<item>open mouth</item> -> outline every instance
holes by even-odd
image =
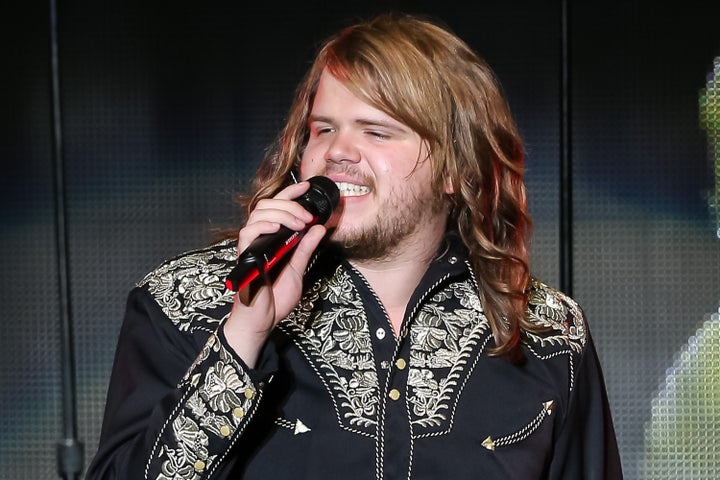
[[[370,188],[364,185],[360,185],[344,182],[335,182],[340,192],[340,197],[349,197],[360,196],[370,193]]]

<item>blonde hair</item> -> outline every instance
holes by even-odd
[[[447,200],[451,206],[447,230],[457,232],[469,250],[472,268],[478,281],[479,292],[496,341],[495,354],[514,354],[521,331],[534,329],[526,319],[528,277],[528,244],[532,223],[528,213],[523,175],[524,150],[522,141],[494,72],[472,49],[448,28],[433,20],[404,14],[384,14],[344,29],[324,43],[296,93],[285,127],[267,153],[254,180],[252,194],[245,202],[249,212],[259,199],[271,196],[287,184],[290,172],[297,166],[308,137],[307,121],[321,73],[326,69],[360,98],[413,129],[429,143],[432,169],[432,190],[442,199],[448,180],[454,189]]]

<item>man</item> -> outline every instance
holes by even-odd
[[[387,14],[343,30],[324,45],[298,91],[283,132],[260,166],[248,204],[248,218],[238,237],[170,260],[148,275],[131,294],[118,345],[99,448],[87,478],[217,479],[440,479],[490,478],[537,479],[622,478],[621,468],[601,370],[581,309],[572,299],[529,276],[527,245],[531,223],[526,207],[522,143],[492,70],[463,42],[442,26],[416,17]],[[290,256],[266,276],[236,293],[226,289],[224,280],[242,253],[260,235],[276,233],[281,227],[306,232]],[[296,199],[307,191],[309,182],[294,183],[289,179],[319,176],[329,177],[341,190],[340,204],[325,225],[312,225],[313,217]]]

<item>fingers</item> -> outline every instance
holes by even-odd
[[[296,231],[304,229],[308,222],[313,221],[313,215],[305,210],[295,199],[305,193],[309,187],[309,182],[302,182],[291,185],[280,192],[274,197],[260,200],[249,216],[246,225],[240,230],[238,246],[240,252],[247,247],[254,239],[263,234],[275,233],[283,226]]]
[[[300,279],[301,279],[306,269],[310,259],[319,244],[327,232],[326,226],[319,224],[315,224],[306,233],[302,239],[298,244],[292,257],[290,264]]]

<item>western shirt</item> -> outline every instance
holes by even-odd
[[[346,480],[513,479],[618,479],[623,477],[602,371],[581,307],[565,294],[533,278],[529,287],[528,319],[540,328],[521,334],[522,363],[488,354],[495,342],[464,247],[450,237],[442,254],[432,262],[408,303],[399,335],[395,335],[382,304],[358,270],[331,249],[319,252],[306,273],[304,292],[298,306],[273,330],[254,369],[248,368],[227,343],[221,327],[232,307],[233,293],[225,288],[224,279],[237,261],[236,243],[227,241],[183,254],[153,269],[130,293],[117,347],[98,450],[86,479],[342,479]]]

